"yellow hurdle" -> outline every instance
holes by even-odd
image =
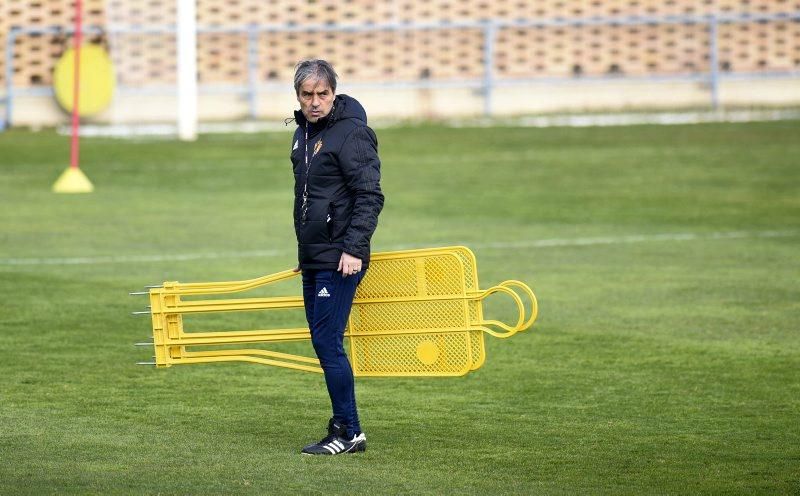
[[[373,253],[368,270],[358,288],[345,332],[353,371],[355,376],[458,376],[481,367],[485,359],[483,333],[505,339],[531,327],[537,317],[538,307],[536,297],[530,288],[520,281],[508,280],[486,290],[479,290],[475,256],[466,246]],[[190,283],[167,282],[149,290],[156,367],[168,367],[179,364],[242,361],[322,373],[317,358],[260,349],[207,349],[208,347],[310,340],[309,328],[206,332],[185,332],[182,315],[199,313],[303,308],[303,296],[225,299],[181,299],[190,296],[194,297],[238,293],[299,276],[297,272],[287,270],[255,279],[226,282]],[[483,318],[482,300],[495,293],[503,293],[512,298],[518,309],[518,319],[513,325]],[[523,302],[525,296],[528,301],[529,314]]]

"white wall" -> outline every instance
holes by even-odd
[[[516,115],[579,112],[698,108],[709,107],[710,96],[707,84],[692,82],[640,82],[621,80],[617,81],[589,81],[570,83],[539,83],[497,88],[493,96],[494,115],[498,117]],[[482,115],[484,102],[482,92],[477,89],[370,89],[363,87],[348,88],[343,83],[338,90],[356,97],[364,105],[370,118],[403,119],[465,117]],[[800,78],[788,79],[725,81],[721,83],[719,93],[721,106],[800,106]],[[138,123],[175,123],[176,95],[151,95],[117,94],[111,107],[99,115],[82,120],[87,123],[133,124]],[[60,110],[52,96],[16,96],[14,103],[13,124],[23,126],[51,126],[68,122],[68,115]],[[247,119],[249,102],[244,94],[200,94],[199,115],[201,121],[225,121]],[[260,120],[277,120],[292,116],[292,111],[298,107],[291,84],[287,84],[286,91],[272,91],[259,93],[257,108]]]

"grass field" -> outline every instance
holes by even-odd
[[[533,286],[542,308],[535,328],[508,340],[487,339],[487,364],[465,377],[432,379],[363,378],[356,385],[369,448],[363,456],[302,458],[299,447],[322,436],[330,412],[321,376],[246,364],[184,366],[158,370],[134,364],[150,358],[151,350],[131,346],[149,335],[149,322],[129,315],[146,304],[127,293],[163,280],[203,281],[247,278],[292,267],[295,248],[291,220],[290,133],[204,136],[195,143],[83,139],[82,168],[97,186],[93,195],[55,195],[48,190],[68,162],[68,139],[53,134],[13,131],[0,134],[0,431],[0,494],[695,494],[798,494],[800,481],[800,122],[567,129],[406,127],[379,130],[386,204],[374,242],[374,250],[466,244],[476,253],[482,287],[515,277]],[[257,314],[219,316],[215,322],[259,326]],[[499,303],[489,308],[500,315],[508,309]]]

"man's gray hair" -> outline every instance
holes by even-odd
[[[338,76],[329,62],[319,59],[309,59],[299,62],[295,68],[294,85],[297,94],[299,95],[299,88],[306,80],[311,79],[319,80],[327,83],[334,94],[336,90],[336,80]]]

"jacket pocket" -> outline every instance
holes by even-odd
[[[344,241],[342,240],[349,226],[352,215],[354,199],[349,198],[341,198],[330,203],[329,210],[330,223],[328,225],[331,242],[335,243]]]
[[[335,202],[329,202],[327,214],[326,219],[326,225],[329,244],[333,242],[333,231],[335,212]]]

